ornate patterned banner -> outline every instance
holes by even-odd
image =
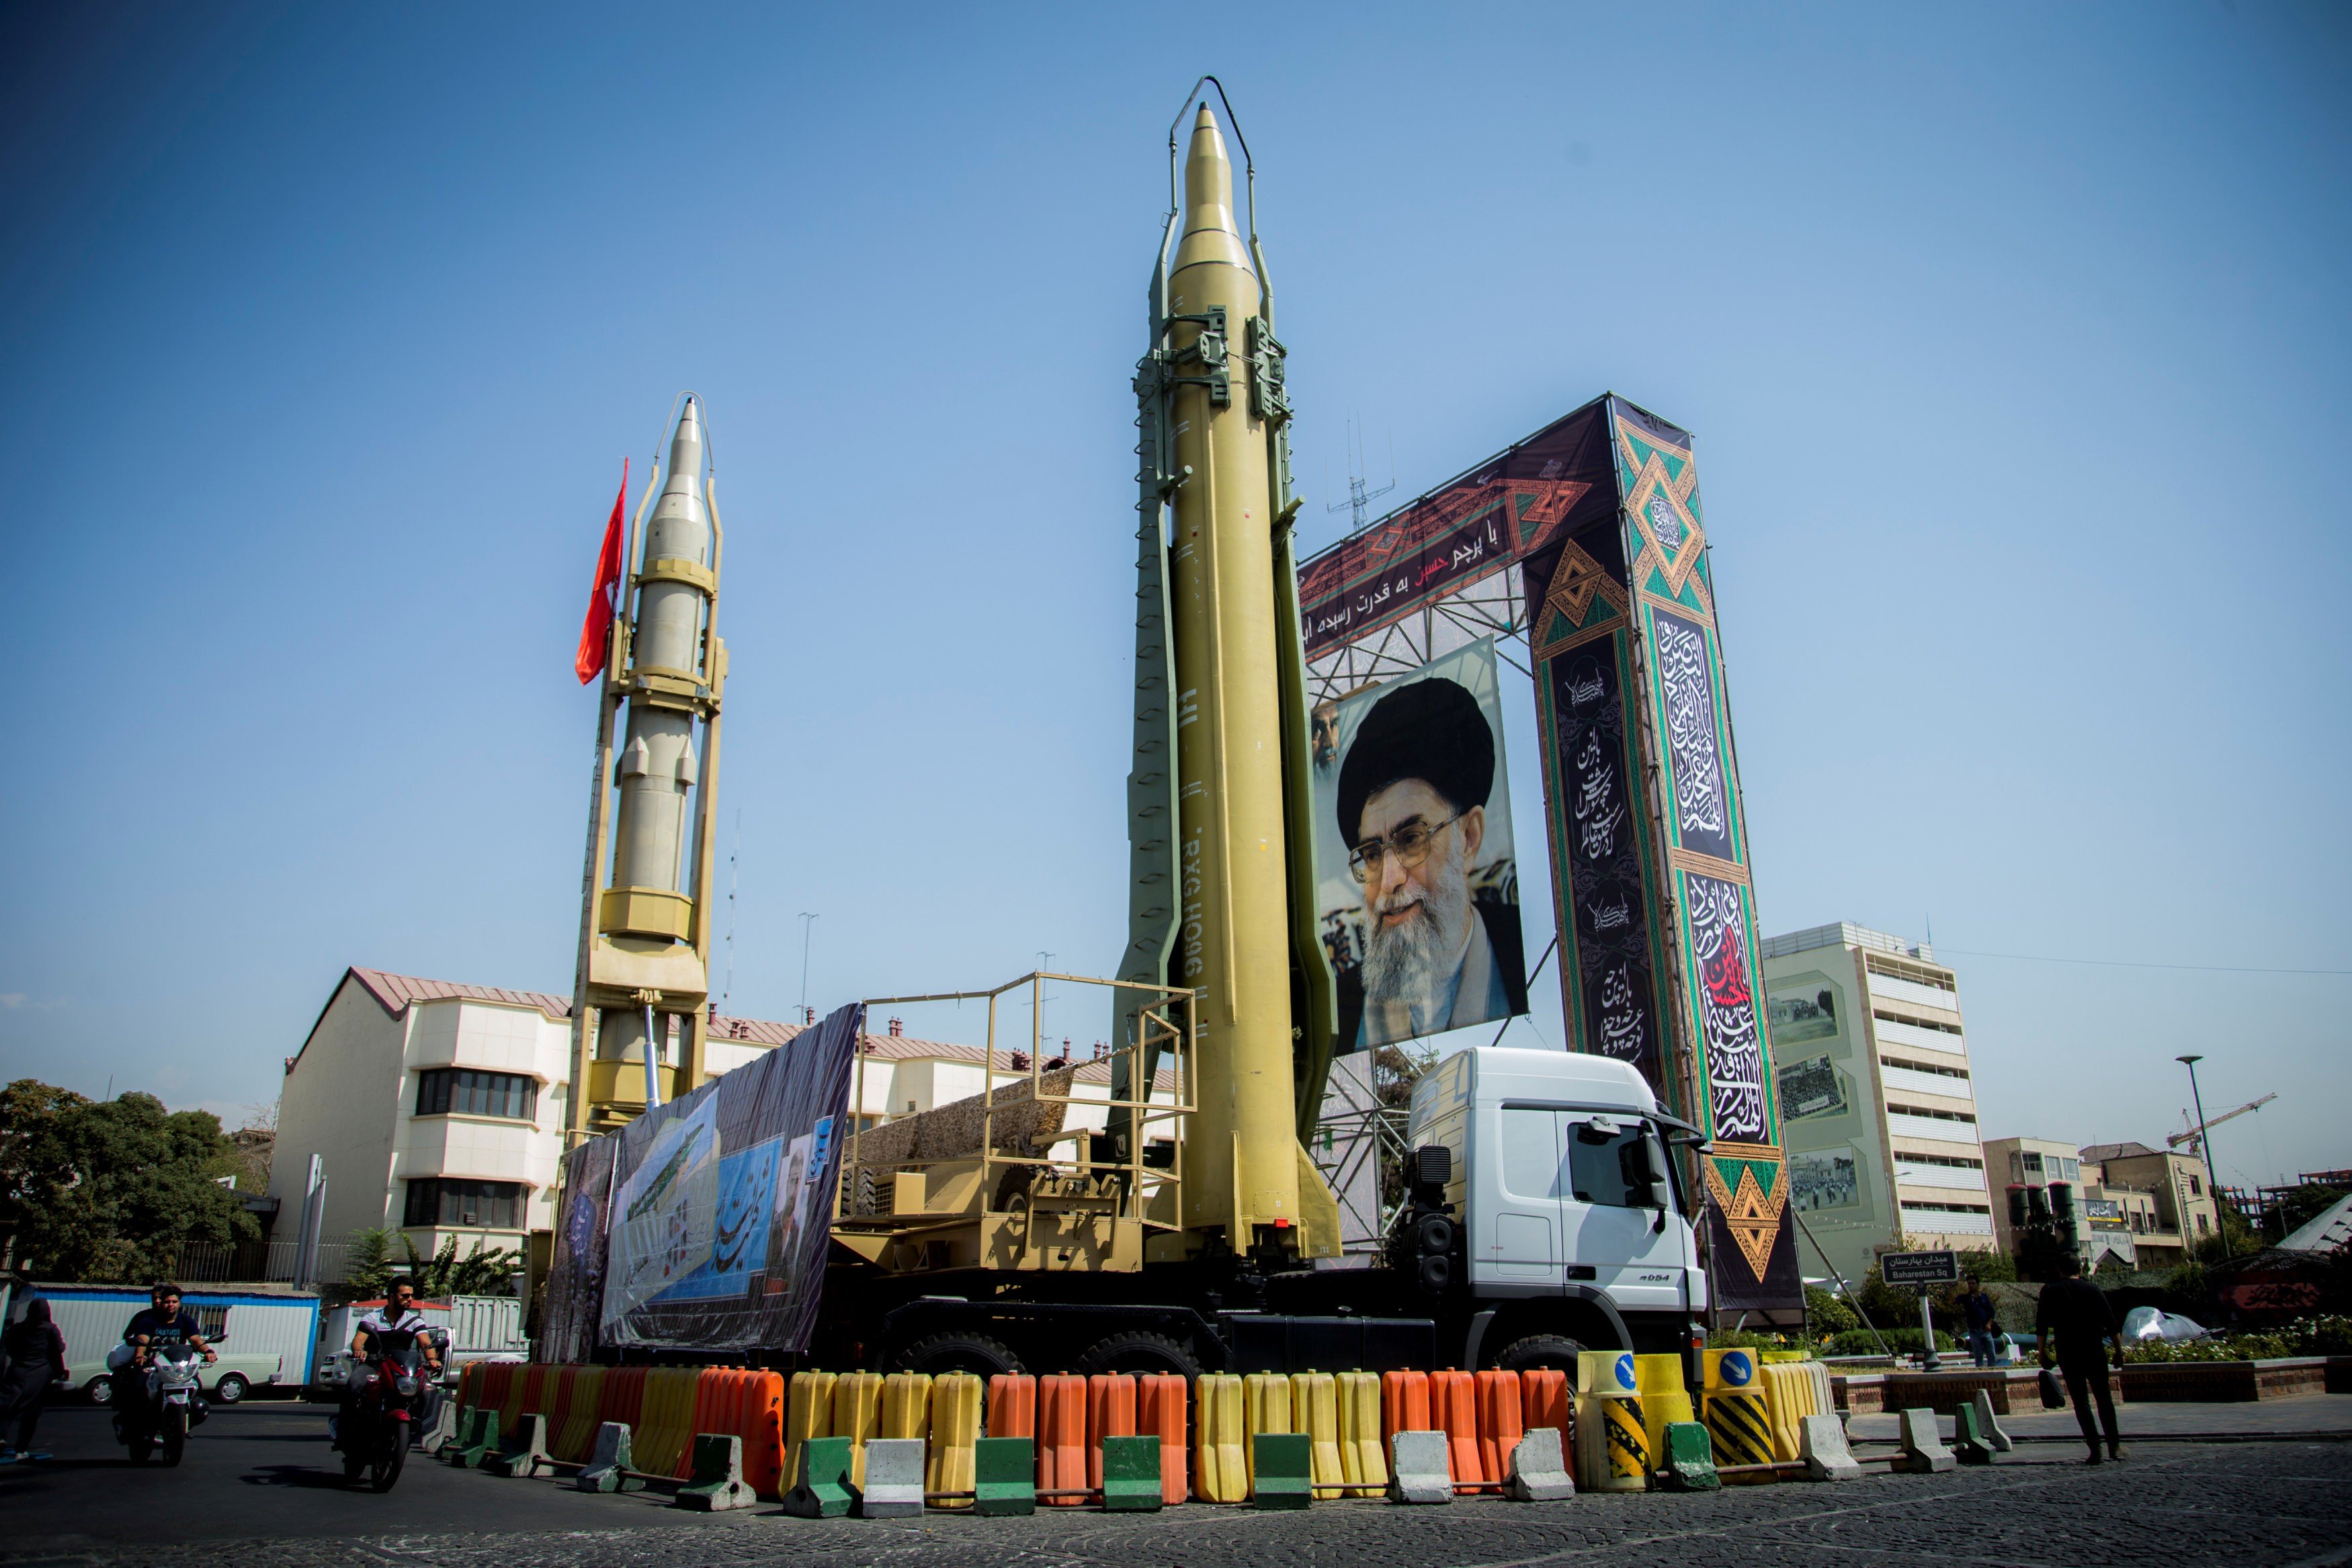
[[[1709,1133],[1714,1146],[1701,1164],[1709,1202],[1712,1271],[1717,1312],[1801,1309],[1801,1289],[1786,1208],[1789,1188],[1756,979],[1761,967],[1742,811],[1717,631],[1696,471],[1688,434],[1613,397],[1609,402],[1615,451],[1626,574],[1647,701],[1637,726],[1640,754],[1660,777],[1658,836],[1675,905],[1669,967],[1682,984],[1664,1012],[1674,1038],[1675,1103]]]

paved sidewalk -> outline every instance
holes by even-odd
[[[2352,1434],[2352,1395],[2317,1395],[2263,1401],[2181,1404],[2116,1404],[2116,1416],[2121,1435],[2127,1446],[2136,1436],[2172,1438],[2194,1436],[2272,1436],[2318,1433]],[[2000,1420],[2012,1437],[2051,1437],[2080,1443],[2081,1434],[2073,1407],[2052,1411],[2041,1409],[2037,1402],[2029,1409],[2016,1408]],[[1900,1419],[1893,1412],[1856,1415],[1847,1422],[1850,1438],[1895,1442]]]

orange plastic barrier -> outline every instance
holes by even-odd
[[[1137,1433],[1160,1437],[1163,1505],[1185,1503],[1189,1496],[1188,1385],[1183,1375],[1171,1374],[1139,1375]]]
[[[786,1392],[783,1375],[772,1370],[740,1374],[747,1382],[741,1398],[744,1479],[760,1497],[779,1500],[789,1483],[783,1474],[783,1425]]]
[[[1138,1406],[1136,1377],[1129,1374],[1092,1375],[1088,1379],[1087,1438],[1087,1486],[1099,1491],[1103,1484],[1102,1440],[1108,1436],[1130,1437],[1138,1435]]]
[[[1480,1456],[1486,1479],[1499,1482],[1507,1477],[1511,1458],[1524,1432],[1523,1390],[1519,1373],[1507,1370],[1488,1370],[1476,1373]]]
[[[1049,1375],[1037,1379],[1037,1454],[1038,1490],[1087,1489],[1087,1385],[1086,1377],[1073,1375]],[[1039,1500],[1051,1507],[1077,1507],[1083,1500],[1074,1497]]]
[[[1431,1375],[1430,1401],[1436,1429],[1443,1429],[1447,1435],[1453,1479],[1456,1486],[1489,1484],[1497,1479],[1486,1473],[1479,1444],[1477,1385],[1474,1374],[1462,1371],[1440,1371]]]
[[[1432,1424],[1429,1377],[1425,1371],[1391,1371],[1381,1375],[1382,1446],[1399,1431],[1426,1431],[1439,1429]]]
[[[1555,1427],[1563,1432],[1563,1453],[1571,1451],[1566,1446],[1572,1423],[1572,1394],[1568,1373],[1559,1369],[1535,1369],[1521,1373],[1523,1428]]]
[[[991,1437],[1035,1437],[1036,1378],[1029,1374],[997,1374],[989,1378],[986,1399],[987,1435]]]

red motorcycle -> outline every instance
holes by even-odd
[[[333,1448],[342,1455],[345,1481],[355,1483],[364,1475],[372,1490],[387,1493],[396,1482],[434,1395],[432,1369],[425,1362],[423,1334],[394,1331],[373,1334],[366,1360],[352,1362],[344,1409],[335,1421]],[[444,1331],[428,1330],[440,1352]]]

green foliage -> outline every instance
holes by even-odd
[[[1918,1328],[1882,1328],[1875,1339],[1868,1329],[1856,1328],[1830,1336],[1830,1354],[1842,1356],[1879,1354],[1882,1339],[1888,1349],[1897,1354],[1920,1352],[1924,1343]],[[1952,1351],[1957,1348],[1952,1335],[1939,1329],[1935,1335],[1938,1351]]]
[[[235,1152],[215,1116],[204,1111],[169,1113],[154,1096],[130,1092],[104,1103],[27,1078],[0,1089],[0,1232],[14,1231],[21,1268],[64,1282],[143,1282],[173,1273],[180,1247],[192,1242],[225,1246],[257,1236],[257,1226],[234,1192],[215,1180],[237,1172]]]
[[[1737,1329],[1709,1331],[1706,1341],[1707,1349],[1805,1350],[1811,1348],[1801,1339],[1783,1333]]]
[[[1973,1276],[1985,1282],[2014,1282],[2019,1277],[2015,1260],[2008,1254],[1993,1248],[1959,1250],[1957,1255],[1963,1279]]]
[[[2193,1254],[2198,1260],[2209,1263],[2221,1262],[2263,1250],[2269,1244],[2237,1207],[2224,1198],[2217,1201],[2219,1222],[2217,1231],[2200,1239],[2194,1244]]]
[[[1833,1335],[1861,1327],[1860,1319],[1843,1299],[1819,1286],[1810,1285],[1804,1287],[1808,1323],[1817,1335]]]
[[[395,1230],[383,1228],[365,1228],[350,1232],[345,1257],[345,1281],[353,1300],[373,1300],[387,1294],[393,1278],[404,1271],[392,1254],[395,1239],[405,1241]]]
[[[467,1258],[457,1259],[456,1237],[446,1237],[430,1260],[419,1255],[412,1239],[402,1237],[409,1265],[404,1270],[415,1280],[421,1297],[441,1301],[456,1295],[506,1295],[510,1293],[511,1275],[523,1270],[523,1255],[518,1249],[486,1249],[478,1238]]]

